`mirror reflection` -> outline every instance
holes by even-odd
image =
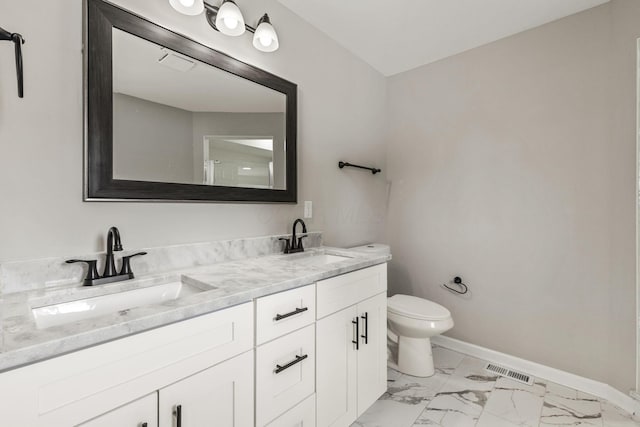
[[[113,174],[114,179],[286,190],[286,150],[285,129],[286,95],[114,28],[113,35]]]

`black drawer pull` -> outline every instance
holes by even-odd
[[[357,316],[351,323],[355,325],[355,340],[352,340],[352,343],[356,345],[356,350],[359,350],[359,319]]]
[[[181,405],[177,405],[174,412],[173,413],[176,418],[176,427],[182,427],[182,410]]]
[[[283,371],[300,362],[308,357],[308,355],[306,354],[300,356],[296,355],[296,359],[282,366],[278,365],[276,365],[275,374],[277,374]]]
[[[148,423],[146,422],[145,422],[141,424],[141,427],[148,427]]]
[[[368,344],[368,314],[366,311],[361,317],[363,320],[364,318],[364,329],[365,327],[364,335],[361,335],[361,338],[364,338],[364,343],[367,344]]]
[[[275,321],[278,321],[298,314],[304,312],[308,310],[308,307],[304,307],[300,308],[297,308],[293,311],[282,315],[280,314],[276,314]]]

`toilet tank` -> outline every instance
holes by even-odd
[[[379,255],[390,255],[390,249],[389,245],[378,243],[371,243],[365,245],[348,248],[351,250],[364,253]]]

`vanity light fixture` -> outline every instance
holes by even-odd
[[[201,14],[204,10],[204,0],[169,0],[170,5],[177,11],[183,14],[193,16]]]
[[[240,10],[233,0],[223,0],[223,2],[216,13],[215,24],[216,28],[223,34],[231,36],[239,36],[244,34],[246,28],[243,16]]]
[[[257,49],[264,52],[272,52],[278,49],[279,45],[278,38],[274,28],[271,24],[268,15],[265,13],[260,19],[254,33],[253,42],[253,46]]]
[[[253,46],[257,49],[264,52],[273,52],[279,48],[279,42],[277,34],[270,21],[269,15],[265,13],[260,19],[256,28],[246,25],[241,11],[233,0],[223,0],[220,6],[214,6],[207,3],[202,0],[169,0],[169,2],[174,9],[179,12],[188,15],[198,15],[204,10],[207,21],[212,28],[226,35],[233,36],[239,36],[243,34],[247,31],[254,34],[253,39]]]

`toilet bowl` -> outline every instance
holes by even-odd
[[[390,338],[398,343],[398,368],[400,372],[413,376],[422,377],[427,377],[435,374],[430,338],[440,334],[452,328],[454,324],[451,314],[447,309],[438,304],[428,300],[412,296],[398,294],[388,298],[388,309],[387,313],[388,327],[391,333]]]

